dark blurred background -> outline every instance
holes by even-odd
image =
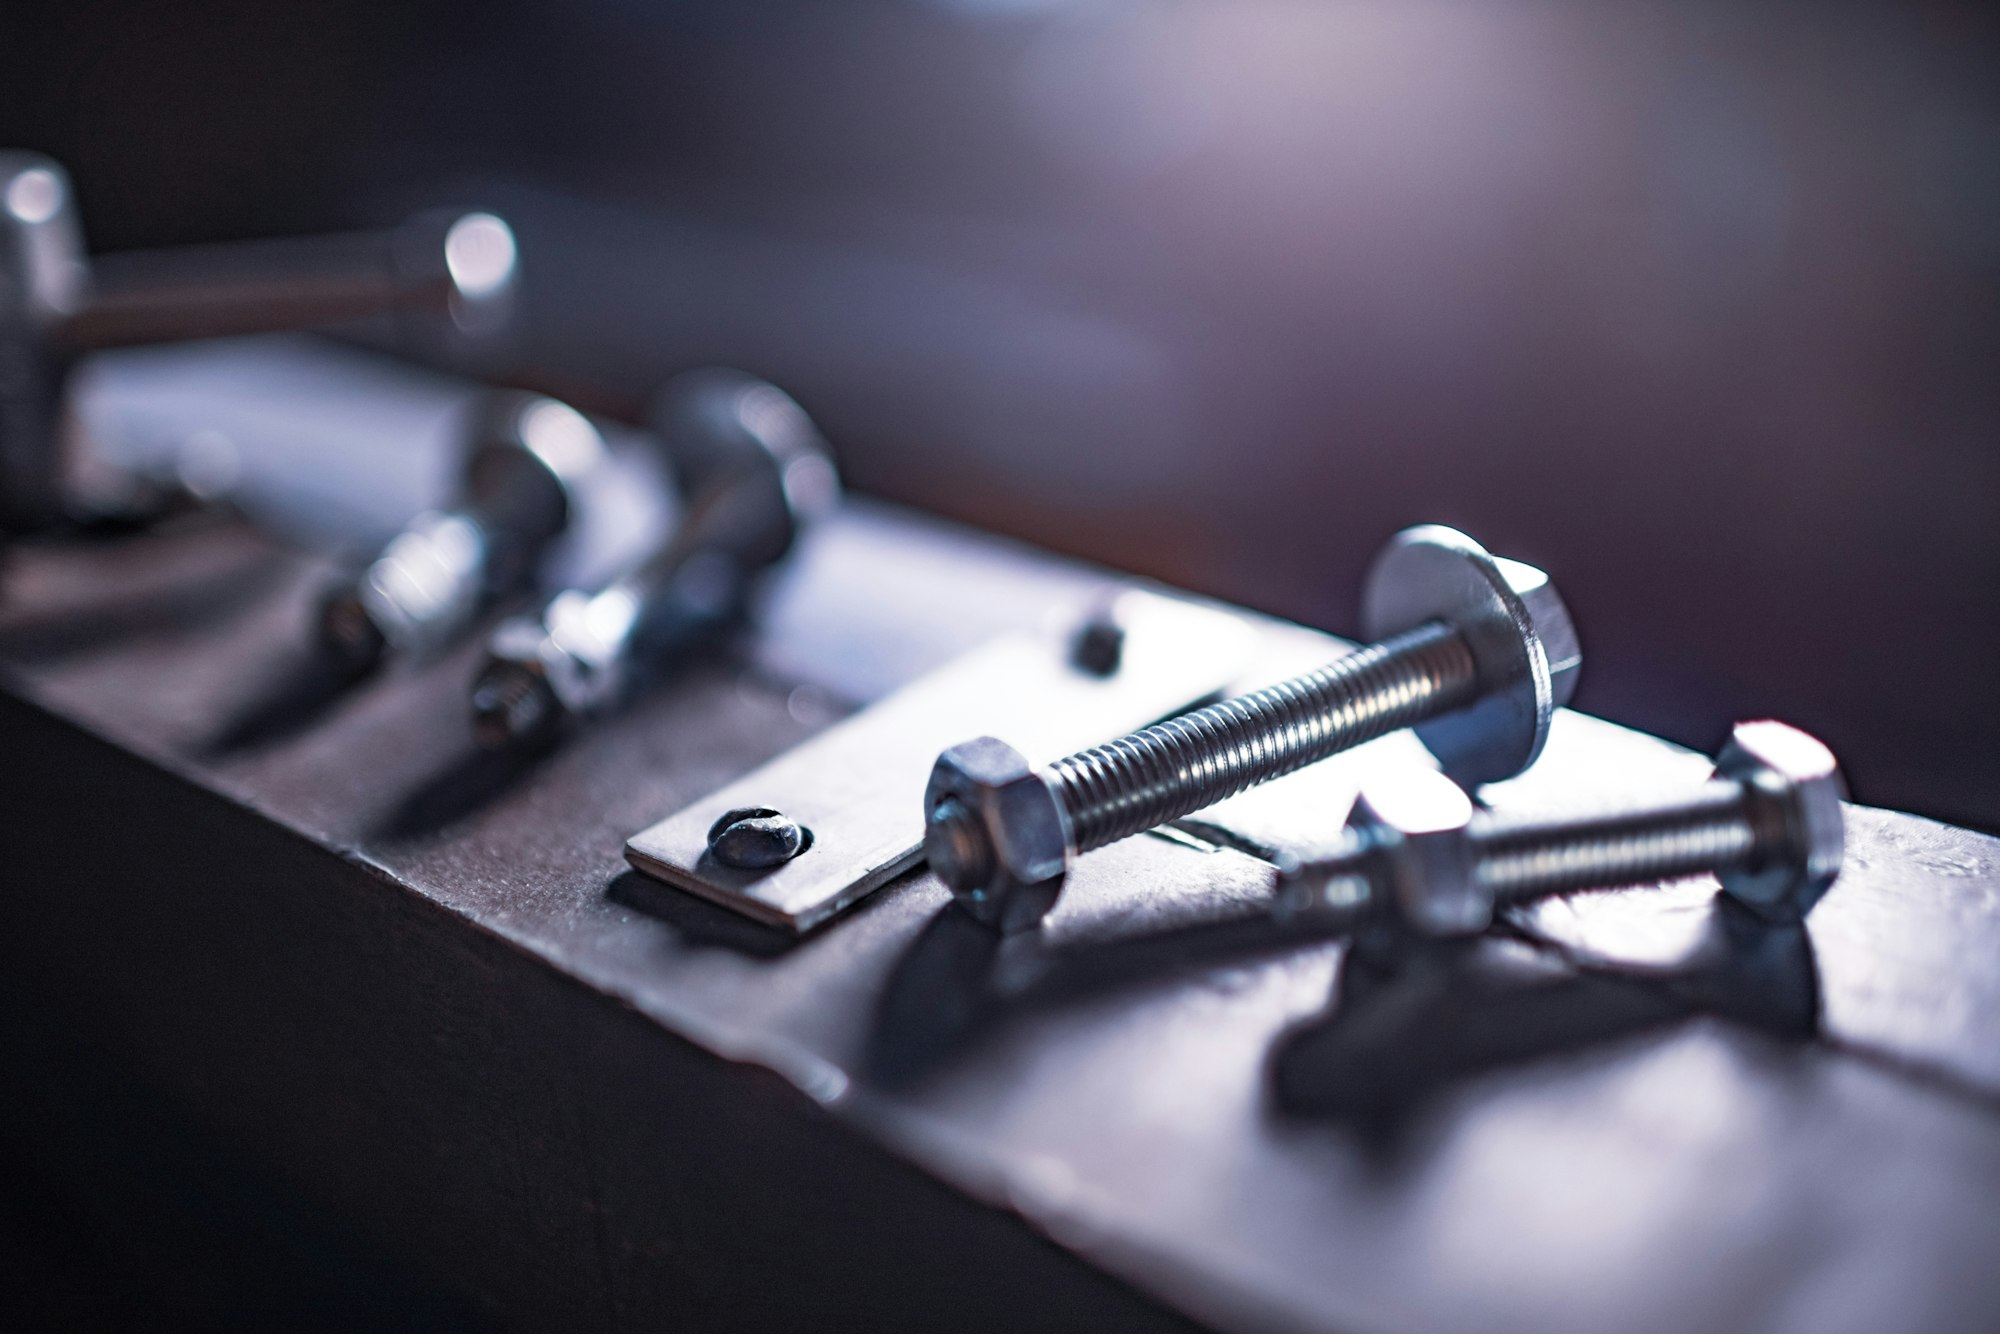
[[[1445,520],[1556,572],[1587,635],[1582,707],[1707,749],[1732,718],[1774,713],[1821,733],[1847,761],[1860,799],[2000,828],[2000,706],[1993,701],[2000,565],[2000,26],[1965,5],[1202,4],[1033,0],[765,3],[75,2],[13,3],[1,20],[0,141],[54,154],[73,172],[91,245],[103,250],[390,221],[417,202],[485,203],[507,212],[522,237],[527,333],[499,372],[615,413],[684,365],[732,362],[783,383],[829,428],[856,488],[1337,630],[1351,629],[1360,570],[1385,534],[1413,520]]]

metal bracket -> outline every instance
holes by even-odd
[[[1116,669],[1099,675],[1075,663],[1069,644],[1056,637],[1010,636],[976,649],[636,835],[626,845],[626,859],[638,870],[763,922],[803,933],[918,863],[921,857],[924,786],[940,750],[984,733],[1003,737],[1037,762],[1047,762],[1184,709],[1226,686],[1244,669],[1259,642],[1255,631],[1236,614],[1157,594],[1132,590],[1120,595],[1112,611],[1125,636]],[[709,829],[727,812],[744,809],[775,810],[810,832],[806,850],[773,868],[742,869],[721,864],[708,850]]]

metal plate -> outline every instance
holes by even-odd
[[[952,744],[982,735],[997,735],[1044,763],[1166,716],[1220,689],[1244,669],[1258,637],[1237,615],[1189,602],[1138,591],[1121,594],[1114,612],[1127,633],[1120,667],[1110,676],[1095,677],[1071,666],[1062,640],[1023,635],[1005,637],[964,656],[629,839],[625,857],[636,869],[764,922],[804,932],[919,862],[923,829],[922,793],[936,755]],[[810,849],[783,866],[766,870],[731,869],[707,855],[707,831],[724,812],[745,807],[775,808],[812,831]]]

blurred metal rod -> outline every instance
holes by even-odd
[[[118,346],[326,326],[406,309],[447,314],[464,328],[497,325],[511,292],[516,268],[515,241],[504,220],[484,212],[423,213],[400,227],[376,231],[116,254],[92,258],[92,277],[82,304],[52,329],[52,342],[73,353]]]

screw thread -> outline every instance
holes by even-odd
[[[474,738],[483,746],[492,750],[523,742],[540,734],[552,723],[556,702],[541,676],[516,664],[504,663],[491,666],[474,687],[471,698]]]
[[[1781,821],[1772,818],[1771,803],[1757,801],[1742,783],[1716,778],[1684,802],[1624,813],[1555,822],[1529,822],[1497,817],[1474,825],[1472,835],[1476,845],[1475,876],[1499,904],[1584,889],[1673,879],[1756,864],[1783,854],[1786,834]]]
[[[1180,716],[1059,761],[1050,767],[1048,779],[1068,817],[1078,853],[1098,848],[1206,807],[1254,785],[1469,702],[1476,690],[1476,667],[1469,647],[1457,630],[1434,622],[1360,649],[1306,675]]]
[[[355,589],[342,589],[329,596],[322,606],[318,628],[320,649],[332,667],[343,676],[358,677],[373,669],[387,652],[387,641]]]

